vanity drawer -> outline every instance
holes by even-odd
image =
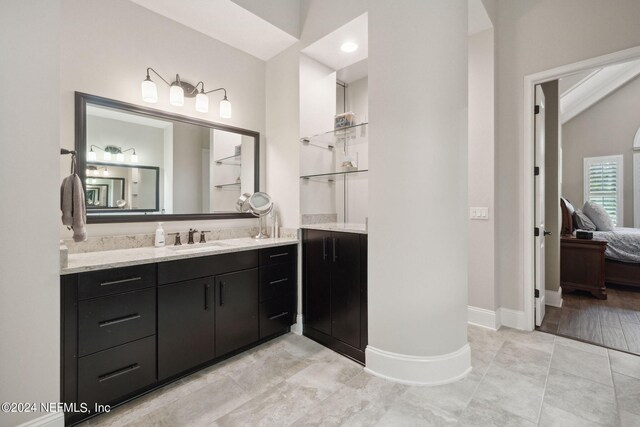
[[[156,334],[156,288],[142,290],[88,300],[78,302],[78,327],[79,333],[78,345],[79,357],[151,335]]]
[[[108,403],[152,384],[156,381],[156,337],[152,336],[88,356],[80,358],[78,362],[78,401],[87,403],[91,407],[93,403]]]
[[[117,268],[84,273],[78,274],[78,299],[81,300],[120,293],[155,286],[156,284],[156,264],[145,264],[136,266]]]
[[[163,262],[158,264],[158,283],[162,285],[182,281],[223,274],[231,272],[250,269],[258,266],[258,250],[252,250],[211,256],[191,258],[182,260]]]
[[[260,304],[260,339],[264,338],[279,332],[283,332],[294,323],[294,313],[293,306],[294,302],[291,295],[285,295],[281,297],[271,299]]]
[[[295,264],[286,263],[284,264],[277,264],[260,268],[260,302],[289,293],[295,288],[296,280],[296,274]]]
[[[262,249],[260,251],[260,266],[272,265],[278,263],[297,262],[297,255],[296,257],[297,250],[296,245],[288,245],[286,246],[282,246],[270,248]]]

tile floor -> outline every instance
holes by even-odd
[[[607,292],[608,296],[607,300],[599,300],[587,293],[577,292],[563,294],[563,307],[559,308],[547,306],[544,320],[539,329],[543,331],[577,339],[619,350],[640,354],[640,291],[623,287],[608,286]]]
[[[405,386],[380,379],[364,372],[362,367],[306,338],[292,334],[286,335],[147,395],[87,422],[85,426],[286,426],[323,425],[380,426],[449,425],[478,426],[640,426],[640,357],[602,348],[540,332],[527,333],[505,328],[497,332],[469,326],[473,370],[467,378],[452,384],[434,387]]]

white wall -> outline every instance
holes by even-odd
[[[6,154],[0,158],[0,194],[3,204],[0,214],[0,232],[5,243],[0,250],[0,402],[58,402],[60,398],[60,320],[59,251],[58,247],[60,214],[59,207],[59,61],[60,1],[33,2],[16,0],[0,2],[0,48],[3,58],[0,62],[0,144]],[[12,426],[43,415],[38,413],[9,414],[1,412],[0,426]],[[68,173],[70,159],[67,155],[62,162],[64,170]]]
[[[369,271],[369,346],[367,350],[367,368],[381,375],[404,365],[408,370],[397,372],[401,379],[427,383],[438,380],[446,381],[465,372],[469,367],[467,340],[467,166],[467,2],[406,0],[401,8],[385,0],[372,0],[369,4],[369,67],[370,164]],[[428,185],[433,182],[440,182],[448,185]],[[418,192],[413,184],[421,183]],[[436,365],[436,372],[429,371]]]
[[[336,72],[328,67],[300,53],[300,87],[299,91],[300,101],[300,138],[324,133],[333,129],[336,106]],[[341,178],[332,183],[311,179],[300,182],[301,189],[300,200],[302,214],[313,214],[336,213],[336,188],[342,185]],[[331,172],[335,170],[335,158],[337,147],[333,150],[319,147],[313,144],[301,144],[300,166],[301,174],[305,175]]]
[[[624,227],[634,227],[633,188],[633,143],[635,135],[640,125],[640,117],[638,113],[638,108],[640,96],[640,76],[631,81],[595,104],[588,109],[562,125],[563,143],[563,193],[576,207],[580,207],[584,204],[583,187],[583,162],[585,157],[593,157],[615,155],[623,155],[623,172],[624,192],[623,199],[624,203],[623,212]]]
[[[508,308],[520,310],[524,308],[524,298],[523,233],[532,231],[524,229],[523,218],[524,213],[523,184],[524,174],[532,172],[523,170],[523,103],[524,95],[523,82],[524,76],[534,73],[632,47],[640,44],[640,27],[637,20],[640,15],[640,2],[632,0],[622,0],[614,2],[603,2],[599,0],[524,0],[516,2],[499,2],[496,31],[497,51],[497,131],[496,152],[497,184],[496,188],[497,260],[497,274],[501,305]]]
[[[186,81],[195,82],[202,80],[210,87],[225,86],[233,106],[233,118],[225,120],[218,117],[218,94],[211,94],[211,111],[206,114],[195,112],[192,99],[187,99],[183,108],[168,105],[168,89],[157,79],[160,100],[153,108],[216,122],[224,123],[257,131],[263,136],[265,131],[265,62],[125,0],[102,1],[96,0],[63,0],[63,21],[60,56],[60,134],[62,146],[72,148],[74,144],[74,90],[150,107],[140,99],[140,82],[144,79],[146,67],[152,67],[169,79],[177,73]],[[119,234],[125,232],[153,232],[156,224],[150,223],[137,224],[89,225],[88,235]],[[165,224],[166,231],[185,230],[193,223],[176,222]],[[212,221],[204,223],[206,227],[217,227],[230,222]],[[255,219],[234,221],[232,224],[256,224]],[[68,173],[68,167],[61,161],[59,176]],[[260,166],[264,178],[265,162]],[[69,232],[62,232],[64,238],[69,237]],[[264,157],[264,142],[260,147]]]
[[[476,307],[494,311],[498,308],[497,293],[495,278],[495,204],[494,156],[495,154],[494,113],[495,72],[494,67],[494,29],[489,29],[470,36],[468,48],[469,56],[469,74],[468,78],[469,90],[469,141],[468,182],[469,206],[478,207],[487,207],[489,211],[489,220],[469,220],[469,305]]]

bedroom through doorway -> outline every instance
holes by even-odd
[[[538,330],[630,353],[640,354],[640,115],[640,59],[636,58],[566,73],[536,85],[533,127],[535,144],[534,191],[535,256],[534,281],[535,291],[535,323]]]

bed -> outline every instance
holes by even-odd
[[[617,228],[613,231],[594,231],[594,240],[606,241],[604,279],[605,283],[626,285],[627,286],[640,287],[640,229],[632,228]],[[572,235],[574,231],[574,224],[572,216],[563,198],[561,199],[562,225],[561,233],[563,236]]]

